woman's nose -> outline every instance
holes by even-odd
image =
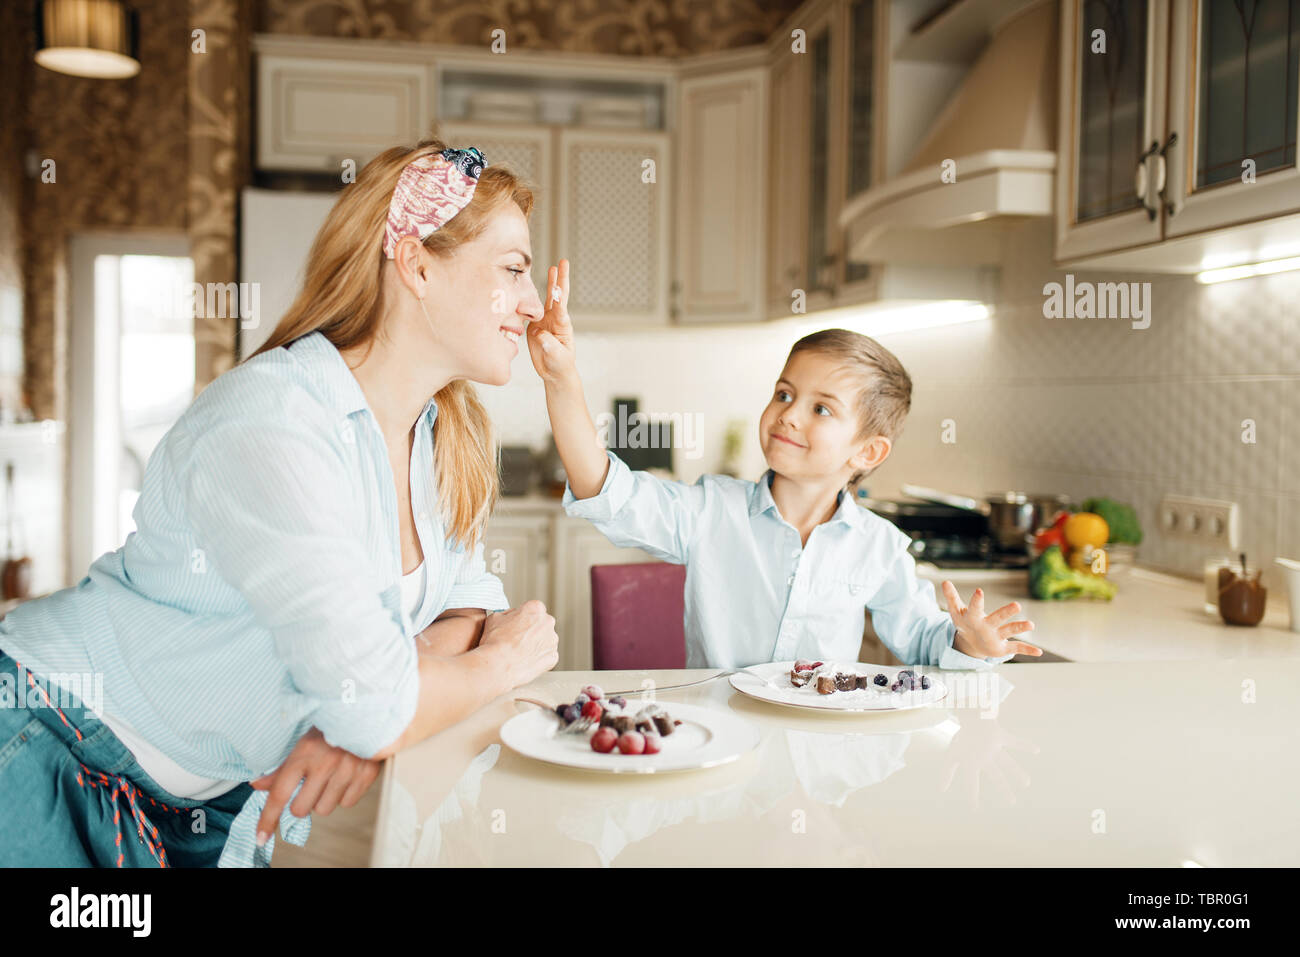
[[[532,321],[541,320],[545,311],[535,285],[531,281],[528,285],[528,292],[520,300],[517,310],[519,314],[526,316]]]

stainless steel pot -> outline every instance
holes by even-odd
[[[983,502],[973,499],[919,486],[903,485],[900,489],[907,495],[982,513],[988,517],[989,533],[1001,548],[1015,550],[1027,548],[1029,539],[1037,528],[1051,520],[1057,510],[1069,508],[1068,497],[1056,494],[1035,494],[1013,491],[989,493]]]

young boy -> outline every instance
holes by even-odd
[[[769,470],[758,483],[707,474],[692,486],[633,471],[599,445],[576,368],[573,329],[567,310],[570,267],[565,259],[549,270],[546,314],[527,328],[530,357],[543,380],[554,437],[569,479],[564,502],[568,514],[589,519],[616,545],[639,547],[666,561],[686,565],[685,626],[688,667],[738,668],[761,662],[799,659],[851,662],[857,661],[868,607],[879,638],[904,662],[953,669],[986,669],[1019,653],[1038,656],[1042,650],[1011,637],[1032,630],[1030,621],[1013,621],[1021,606],[1013,602],[985,616],[981,589],[966,608],[951,581],[942,583],[949,614],[940,611],[930,584],[917,578],[907,536],[890,523],[856,504],[844,490],[885,461],[910,406],[911,380],[895,356],[871,338],[837,328],[817,332],[795,343],[758,426],[760,442]]]

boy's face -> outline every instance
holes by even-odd
[[[774,389],[774,393],[760,419],[760,445],[769,468],[787,478],[799,480],[835,480],[837,485],[847,481],[856,471],[876,467],[889,452],[889,440],[881,436],[860,437],[859,403],[860,387],[858,378],[843,368],[837,359],[814,351],[802,351],[789,358]]]

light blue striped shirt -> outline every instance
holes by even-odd
[[[566,485],[564,505],[568,515],[589,519],[614,545],[642,548],[662,560],[687,566],[684,621],[688,667],[734,668],[801,658],[848,663],[858,661],[868,608],[879,639],[903,662],[957,670],[985,670],[1012,657],[974,658],[952,648],[955,625],[938,605],[933,585],[917,578],[907,536],[893,524],[862,507],[843,493],[830,520],[814,528],[805,547],[796,529],[782,518],[770,492],[770,470],[758,483],[708,474],[692,485],[660,479],[646,472],[632,471],[612,452],[605,482],[599,494],[579,501]]]
[[[432,431],[437,409],[431,398],[418,421],[410,465],[411,506],[427,569],[425,593],[416,615],[408,617],[401,601],[401,556],[396,491],[385,440],[354,375],[334,346],[318,331],[238,365],[206,387],[150,455],[134,517],[137,528],[119,549],[98,558],[78,585],[20,606],[0,621],[0,647],[37,675],[103,673],[104,711],[121,719],[185,770],[212,779],[248,781],[278,768],[304,733],[315,725],[330,744],[367,758],[397,739],[415,715],[419,685],[415,636],[447,608],[508,608],[500,580],[486,571],[481,543],[470,552],[448,541],[437,507]],[[256,790],[235,820],[221,858],[221,866],[266,866],[275,837],[258,850],[254,833],[267,793]],[[280,823],[287,840],[302,844],[311,818],[297,819],[285,807]]]

